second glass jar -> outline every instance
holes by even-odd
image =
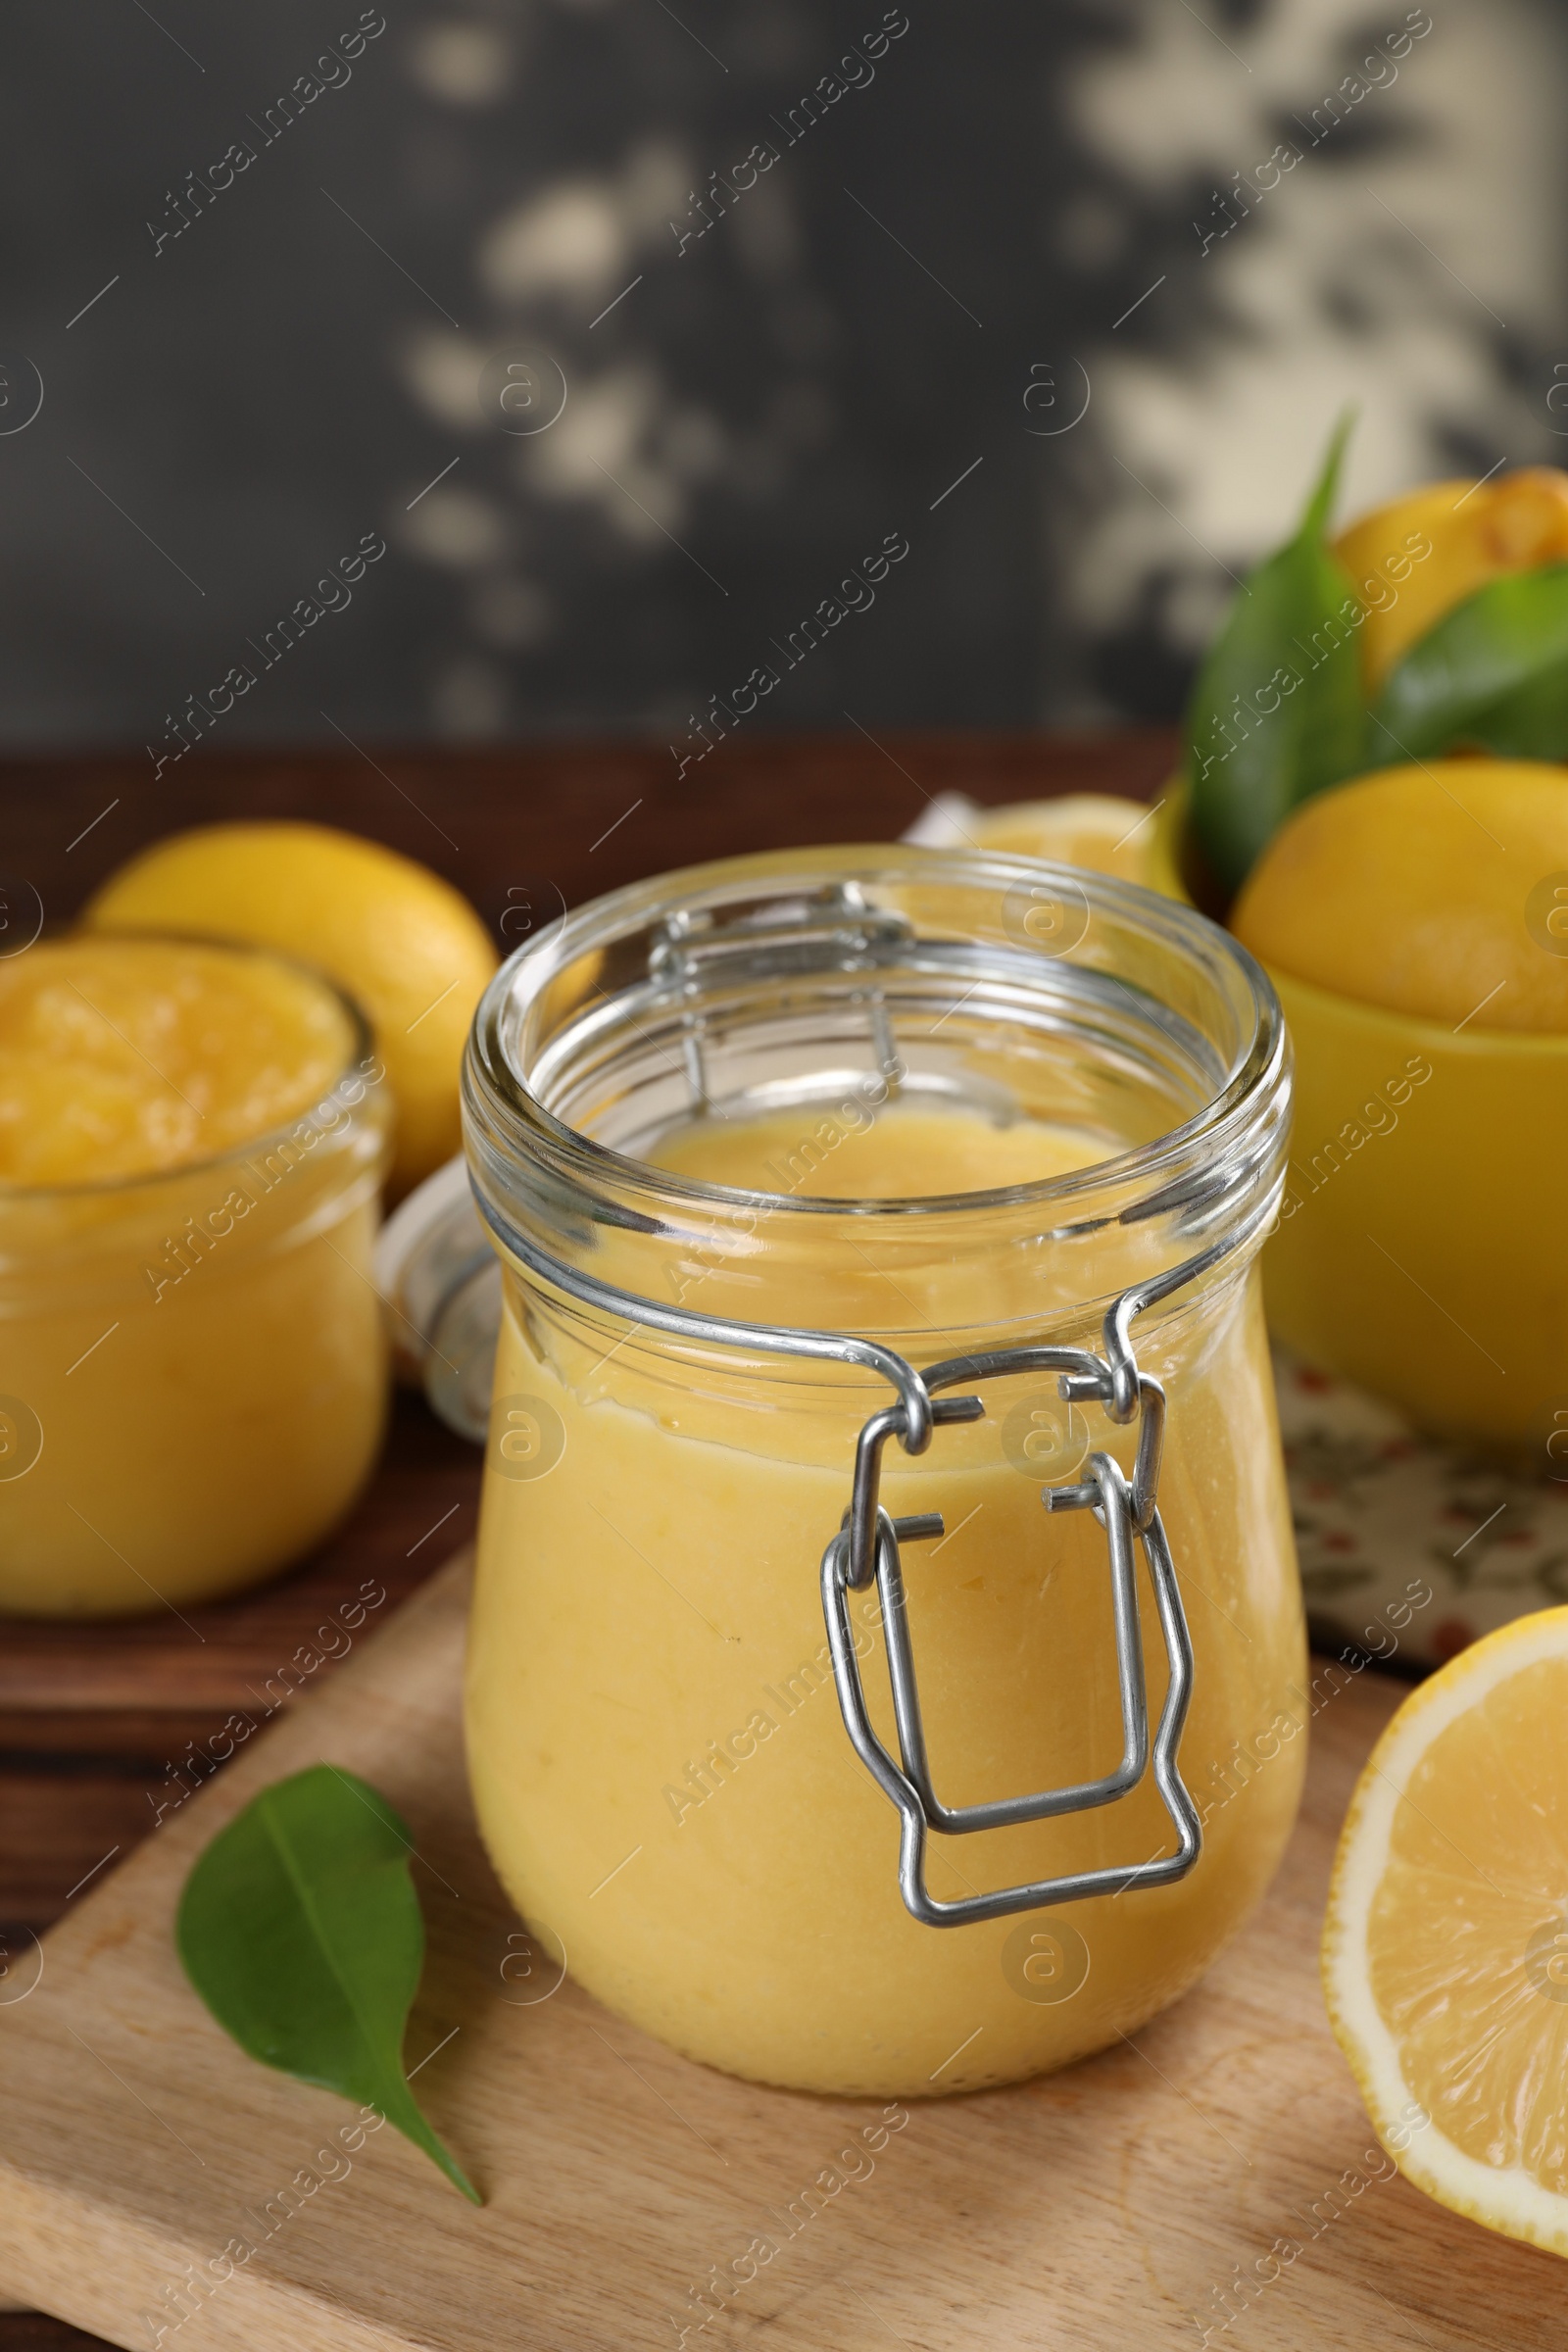
[[[70,1619],[174,1611],[233,1593],[291,1564],[328,1532],[360,1492],[379,1449],[386,1414],[387,1349],[371,1268],[391,1108],[364,1019],[322,976],[255,949],[148,936],[122,943],[109,936],[80,943],[80,957],[131,956],[154,967],[154,984],[201,994],[217,971],[267,1005],[273,990],[328,1044],[326,1092],[301,1098],[296,1116],[213,1156],[102,1180],[0,1184],[0,1612]],[[268,1075],[286,1097],[297,1074],[286,1056]]]

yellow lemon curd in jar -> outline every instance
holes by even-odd
[[[940,1931],[912,1920],[897,1891],[898,1817],[852,1752],[832,1682],[817,1567],[847,1502],[855,1436],[889,1395],[878,1383],[825,1397],[821,1367],[674,1368],[644,1333],[576,1327],[508,1270],[470,1642],[467,1711],[470,1774],[484,1838],[509,1892],[553,1955],[607,2004],[698,2060],[770,2082],[841,2094],[940,2095],[1057,2067],[1128,2034],[1192,1984],[1263,1892],[1298,1810],[1309,1704],[1299,1600],[1255,1271],[1220,1284],[1185,1312],[1137,1325],[1140,1364],[1167,1384],[1170,1413],[1160,1495],[1196,1653],[1194,1695],[1179,1763],[1203,1822],[1203,1854],[1181,1883]],[[882,1500],[895,1515],[940,1509],[944,1539],[904,1547],[909,1620],[937,1794],[953,1805],[1069,1784],[1109,1771],[1122,1752],[1104,1536],[1087,1511],[1047,1518],[1040,1487],[1073,1477],[1091,1445],[1131,1467],[1131,1443],[1095,1406],[1067,1413],[1051,1378],[991,1383],[984,1423],[940,1430],[918,1461],[888,1446]],[[760,1306],[697,1271],[682,1302],[700,1311],[887,1335],[918,1363],[946,1354],[953,1332],[1026,1314],[1030,1275],[939,1262],[917,1232],[890,1241],[881,1218],[875,1240],[807,1259]],[[811,1196],[867,1202],[982,1190],[1062,1175],[1123,1148],[1061,1126],[896,1104],[814,1158]],[[1170,1852],[1175,1838],[1148,1776],[1127,1800],[1067,1819],[927,1842],[928,1885],[937,1898]],[[802,1111],[671,1132],[650,1154],[656,1166],[725,1186],[790,1194],[814,1113]],[[879,1737],[896,1750],[875,1591],[850,1596],[856,1642]],[[1071,1279],[1111,1294],[1154,1263],[1134,1227]],[[1139,1597],[1152,1723],[1168,1675],[1142,1557]],[[1070,1337],[1098,1348],[1098,1315]]]
[[[387,1120],[372,1067],[350,1070],[365,1042],[349,1005],[316,974],[259,952],[174,939],[95,936],[42,942],[0,965],[0,1609],[38,1615],[102,1615],[173,1607],[230,1591],[288,1562],[328,1528],[360,1486],[379,1440],[384,1404],[383,1342],[368,1273]]]

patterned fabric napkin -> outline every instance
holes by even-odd
[[[1394,1408],[1275,1348],[1275,1366],[1281,1425],[1309,1623],[1316,1646],[1334,1651],[1349,1646],[1417,1673],[1442,1663],[1472,1641],[1523,1613],[1568,1601],[1568,1479],[1526,1479],[1464,1449],[1414,1435]]]

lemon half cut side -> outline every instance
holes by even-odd
[[[1523,1617],[1469,1647],[1408,1697],[1383,1735],[1357,1786],[1340,1841],[1321,1954],[1328,2012],[1379,2135],[1404,2176],[1439,2202],[1499,2232],[1568,2256],[1568,1606]]]
[[[1018,803],[986,809],[966,822],[971,839],[980,847],[1083,867],[1133,882],[1147,883],[1155,810],[1109,794],[1067,794],[1054,801]]]

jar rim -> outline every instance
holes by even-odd
[[[932,849],[903,843],[835,845],[773,851],[679,868],[606,894],[555,919],[503,963],[477,1006],[465,1062],[464,1091],[472,1153],[473,1126],[500,1128],[499,1141],[515,1152],[541,1151],[592,1194],[656,1189],[662,1201],[719,1213],[766,1206],[769,1216],[944,1217],[1038,1203],[1052,1208],[1149,1181],[1151,1193],[1168,1198],[1173,1163],[1222,1151],[1268,1111],[1288,1080],[1290,1057],[1281,1004],[1266,971],[1240,941],[1196,909],[1138,885],[1085,869],[990,850]],[[1208,976],[1238,1014],[1236,1042],[1220,1084],[1193,1114],[1144,1142],[1061,1175],[981,1191],[855,1200],[833,1196],[757,1191],[679,1173],[617,1151],[556,1115],[516,1065],[507,1033],[572,962],[677,911],[704,911],[752,890],[794,896],[842,884],[966,882],[1002,890],[1045,882],[1079,895],[1089,907],[1152,937]]]
[[[350,1054],[331,1086],[291,1117],[208,1157],[113,1177],[62,1183],[18,1184],[0,1176],[0,1203],[37,1203],[54,1200],[83,1201],[132,1196],[219,1171],[280,1145],[304,1120],[333,1104],[355,1079],[373,1084],[381,1069],[371,1074],[369,1064],[378,1063],[369,1019],[356,1000],[325,970],[305,958],[262,944],[192,931],[161,927],[105,927],[86,934],[59,934],[52,945],[81,936],[109,941],[191,946],[288,968],[310,980],[338,1004],[350,1026]]]

